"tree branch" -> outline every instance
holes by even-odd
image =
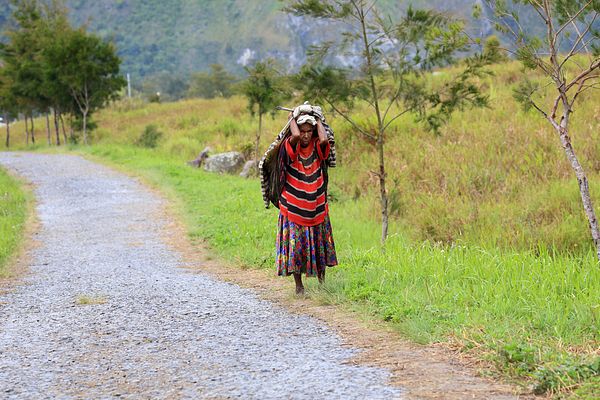
[[[326,99],[325,100],[335,112],[339,114],[357,130],[362,134],[369,138],[373,140],[376,140],[376,136],[373,135],[369,133],[363,129],[355,122],[343,112],[336,108],[334,104],[330,101]]]
[[[561,96],[557,96],[557,98],[556,98],[552,108],[551,111],[552,111],[551,114],[550,114],[553,119],[556,117],[556,112],[558,108],[560,99],[561,99]]]
[[[583,33],[584,34],[579,35],[577,39],[573,45],[571,49],[563,61],[561,62],[560,67],[561,67],[576,53],[577,49],[577,47],[582,40],[584,40],[585,36],[589,31],[593,25],[599,13],[595,13],[593,18],[592,19],[592,20],[588,25]],[[593,40],[593,36],[588,42],[584,42],[584,48],[587,48],[587,43],[588,43]]]
[[[531,105],[547,119],[549,119],[548,114],[539,107],[534,101],[530,99],[531,103]]]
[[[384,125],[383,130],[385,131],[392,122],[401,116],[412,110],[409,108],[408,108],[403,111],[395,116],[389,121]]]
[[[599,77],[597,76],[588,76],[580,81],[578,88],[570,104],[571,109],[572,108],[575,102],[577,97],[586,90],[588,89],[597,87],[600,83],[600,82],[595,83],[590,85],[585,85],[585,81]]]
[[[599,58],[595,60],[594,60],[588,69],[582,72],[576,77],[568,84],[566,85],[565,92],[569,90],[572,86],[576,85],[581,79],[585,78],[595,70],[599,68],[600,68],[600,58]]]
[[[594,0],[589,0],[586,4],[582,6],[580,10],[576,12],[573,16],[569,18],[569,20],[562,25],[555,34],[554,38],[556,39],[561,32],[583,12],[593,1]]]

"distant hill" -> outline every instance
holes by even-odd
[[[280,11],[286,2],[278,0],[117,0],[67,0],[73,23],[77,25],[87,24],[90,30],[114,41],[123,59],[123,71],[131,73],[134,78],[163,73],[181,76],[194,71],[207,70],[209,65],[215,63],[223,64],[230,72],[241,73],[244,64],[266,57],[275,57],[292,69],[305,62],[305,51],[308,46],[318,42],[334,30],[331,26],[320,21],[308,20],[288,15]],[[472,31],[486,35],[492,33],[491,28],[471,19],[472,5],[479,0],[412,0],[411,4],[416,7],[429,7],[455,14],[467,20]],[[379,0],[378,7],[394,16],[401,9],[408,6],[409,1]],[[10,0],[0,0],[0,29],[6,24],[10,15]]]

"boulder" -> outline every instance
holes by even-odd
[[[203,151],[199,153],[198,157],[194,160],[188,162],[187,164],[198,169],[202,164],[208,157],[209,152],[213,151],[210,147],[206,147]]]
[[[240,174],[241,177],[247,178],[251,177],[256,176],[258,175],[257,164],[256,160],[248,160],[244,165],[241,173]]]
[[[240,170],[244,162],[244,158],[242,154],[238,152],[227,152],[225,153],[216,154],[207,158],[204,163],[204,169],[209,172],[224,173],[235,173]]]

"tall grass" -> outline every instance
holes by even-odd
[[[0,169],[0,278],[6,277],[11,273],[8,269],[7,264],[10,258],[21,243],[24,236],[22,236],[27,213],[27,197],[17,181],[6,173],[4,170]]]

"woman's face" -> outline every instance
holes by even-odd
[[[302,147],[306,147],[309,144],[313,134],[313,126],[309,123],[305,123],[299,126],[300,134],[300,143]]]

